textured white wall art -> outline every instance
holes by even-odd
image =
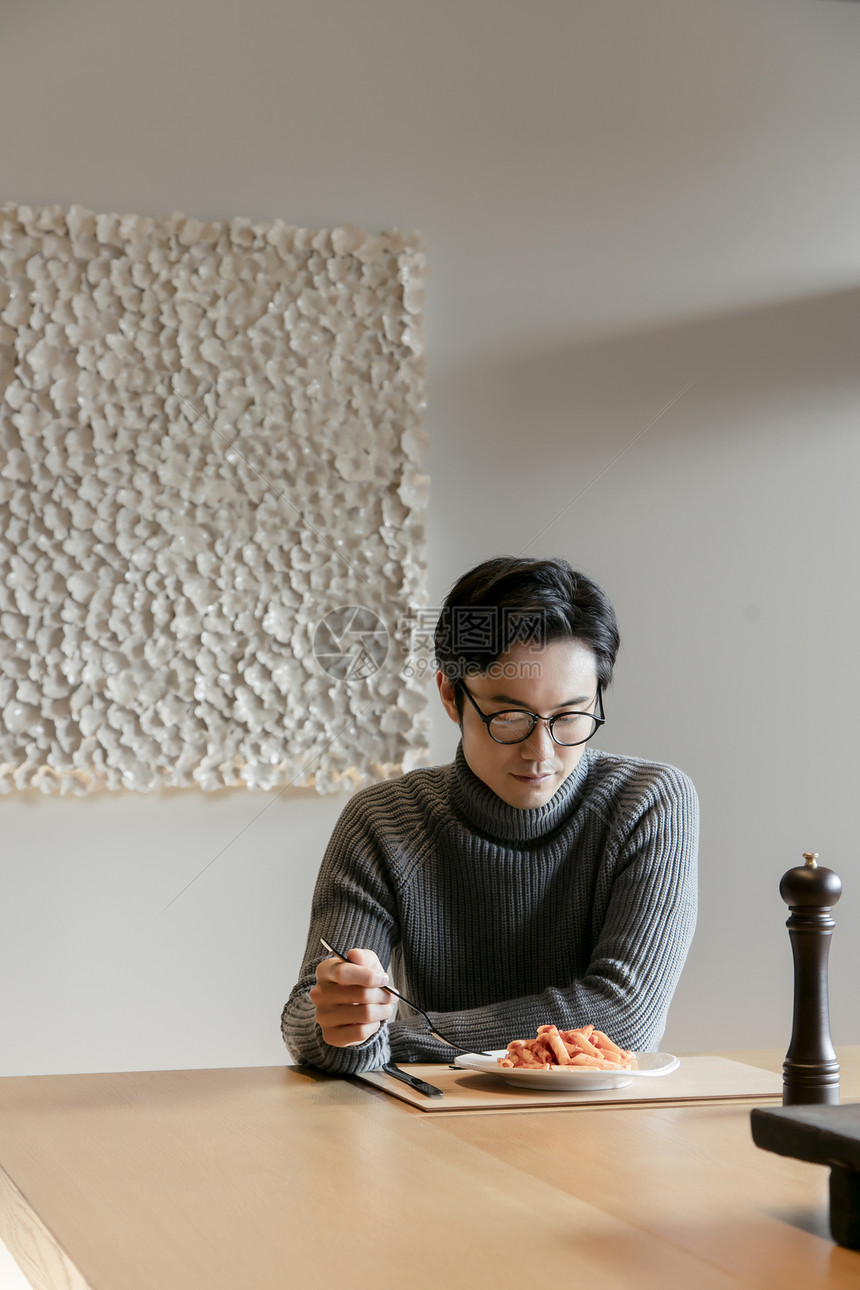
[[[425,692],[408,671],[404,619],[423,600],[426,481],[422,468],[425,373],[422,342],[424,256],[420,237],[393,232],[371,236],[351,227],[318,232],[272,223],[97,215],[80,208],[10,206],[0,214],[0,788],[86,793],[99,789],[355,786],[408,769],[426,756]]]

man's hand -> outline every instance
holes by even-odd
[[[370,1038],[393,1013],[396,1000],[380,987],[389,982],[376,953],[368,949],[351,949],[346,962],[339,958],[331,957],[320,962],[316,971],[316,983],[309,992],[316,1009],[316,1017],[326,1043],[338,1048],[359,1044]]]

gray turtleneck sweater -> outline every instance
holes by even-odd
[[[293,1060],[343,1075],[377,1067],[387,1061],[448,1061],[452,1051],[431,1037],[422,1018],[401,1004],[398,1016],[363,1044],[340,1049],[324,1043],[309,996],[318,962],[327,956],[320,935],[344,951],[358,947],[374,949],[396,988],[431,1014],[440,1031],[467,1050],[504,1048],[511,1039],[533,1036],[541,1023],[570,1028],[592,1023],[627,1049],[656,1050],[694,930],[696,914],[697,795],[689,779],[676,768],[589,749],[552,799],[541,808],[523,810],[506,804],[469,770],[460,746],[453,764],[418,770],[360,791],[345,807],[328,846],[315,891],[308,942],[300,978],[282,1013],[282,1033]]]

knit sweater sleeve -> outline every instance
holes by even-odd
[[[656,1050],[665,1028],[667,1013],[695,930],[697,902],[698,798],[690,780],[674,767],[661,767],[650,790],[615,831],[594,893],[600,908],[590,962],[580,978],[549,984],[539,993],[458,1012],[430,1013],[438,1030],[470,1051],[504,1047],[513,1038],[534,1036],[539,1025],[553,1023],[564,1029],[592,1023],[622,1045],[638,1051]],[[428,1037],[422,1025],[408,1020],[391,1023],[391,1041],[395,1058],[402,1060],[448,1060],[451,1051]]]
[[[341,814],[326,851],[314,893],[308,939],[301,974],[282,1012],[281,1025],[283,1039],[293,1059],[340,1075],[376,1068],[391,1058],[388,1023],[362,1044],[341,1048],[327,1044],[316,1021],[315,1008],[309,997],[319,962],[330,955],[320,944],[320,936],[345,953],[355,947],[373,949],[386,969],[389,964],[392,946],[398,938],[395,897],[386,870],[384,852],[369,823],[375,812],[363,809],[369,794],[376,793],[382,785],[354,796]]]

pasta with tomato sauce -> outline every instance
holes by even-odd
[[[591,1068],[601,1070],[628,1070],[637,1067],[633,1053],[618,1046],[603,1032],[590,1025],[576,1029],[560,1031],[555,1025],[538,1026],[536,1038],[526,1040],[513,1040],[508,1044],[506,1056],[498,1058],[498,1064],[503,1068],[530,1069],[561,1069],[571,1067]]]

